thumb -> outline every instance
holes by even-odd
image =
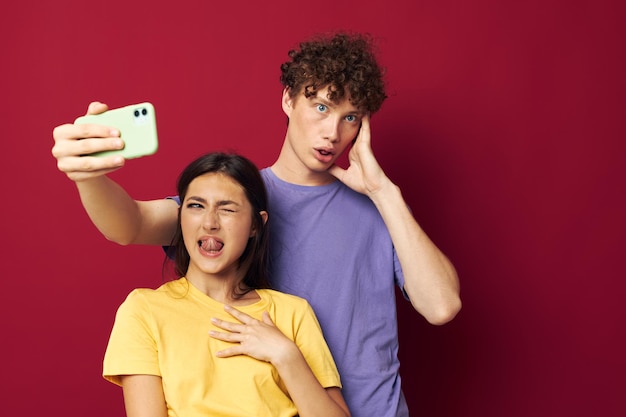
[[[94,101],[96,102],[91,102],[88,107],[87,114],[92,115],[99,114],[107,111],[109,107],[105,104],[100,102]]]

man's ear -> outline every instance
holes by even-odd
[[[290,93],[290,89],[286,87],[283,91],[282,96],[282,108],[287,117],[290,117],[291,112],[293,108],[293,100],[289,93]]]

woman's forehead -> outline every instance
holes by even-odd
[[[211,172],[199,176],[193,179],[189,185],[187,192],[187,195],[195,194],[205,196],[210,196],[225,195],[245,200],[246,196],[244,188],[236,181],[232,177],[220,172]]]

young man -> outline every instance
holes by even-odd
[[[461,307],[458,278],[452,264],[421,229],[408,209],[399,189],[385,174],[374,157],[370,143],[370,114],[378,110],[386,97],[382,75],[367,36],[339,34],[311,39],[289,53],[290,60],[281,66],[283,87],[282,107],[289,120],[282,149],[275,163],[262,171],[269,196],[269,214],[271,221],[272,284],[276,289],[306,298],[314,308],[341,375],[344,396],[352,414],[358,417],[408,416],[408,411],[400,386],[395,296],[395,285],[399,285],[416,310],[432,324],[443,324],[454,318]],[[97,158],[82,155],[123,146],[119,133],[105,126],[87,125],[63,125],[55,128],[53,154],[58,159],[58,168],[76,183],[84,206],[93,222],[107,238],[121,244],[169,245],[176,226],[177,203],[173,200],[134,201],[121,187],[104,175],[121,167],[124,162],[120,157]],[[349,167],[345,170],[333,164],[350,143]],[[98,113],[108,110],[102,103],[92,103],[87,113]]]

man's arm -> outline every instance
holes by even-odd
[[[405,282],[404,288],[409,297],[414,308],[432,324],[443,324],[453,319],[461,308],[459,280],[455,268],[449,260],[436,246],[421,228],[406,205],[399,188],[387,177],[374,157],[371,147],[369,116],[365,116],[357,139],[349,154],[350,166],[345,170],[337,166],[331,167],[330,173],[356,191],[368,195],[378,209],[388,229],[402,267]]]
[[[176,228],[177,204],[170,200],[136,201],[129,196],[124,189],[105,175],[124,166],[125,160],[121,156],[98,157],[88,155],[99,151],[119,149],[123,147],[123,142],[116,129],[105,126],[65,124],[55,128],[53,132],[55,143],[51,152],[57,160],[58,169],[75,182],[83,205],[93,223],[107,239],[122,244],[146,244],[165,245],[169,244]],[[94,102],[89,107],[87,114],[98,114],[108,110],[105,104]]]
[[[76,183],[83,206],[94,224],[107,239],[122,245],[134,244],[165,245],[170,244],[176,229],[178,206],[176,202],[170,199],[163,199],[147,201],[139,201],[132,199],[120,185],[105,176],[99,177]]]
[[[415,309],[419,312],[432,324],[444,324],[453,319],[461,308],[459,280],[455,268],[449,260],[436,246],[418,224],[407,207],[398,187],[390,182],[376,193],[372,198],[388,228],[402,268],[405,281],[404,288]]]

